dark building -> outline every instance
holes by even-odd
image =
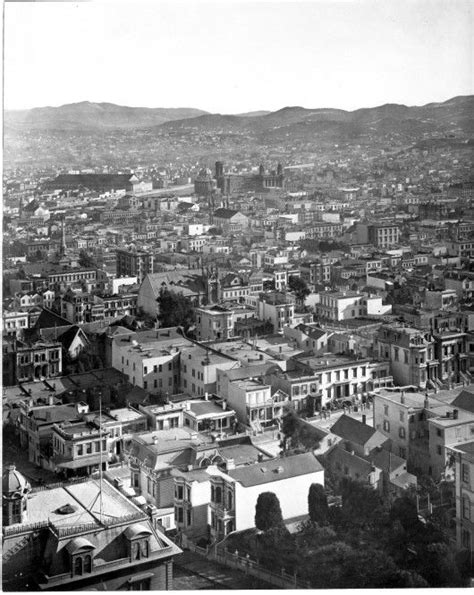
[[[284,177],[282,165],[279,163],[276,170],[266,172],[264,166],[260,165],[258,174],[242,174],[224,173],[224,163],[219,161],[215,165],[215,177],[217,184],[217,188],[224,194],[231,194],[241,192],[264,192],[272,190],[284,189]]]
[[[154,260],[153,255],[147,252],[138,250],[134,251],[120,249],[116,251],[116,267],[117,277],[137,277],[137,282],[140,284],[147,274],[153,273],[153,264]]]
[[[195,193],[202,196],[208,196],[214,192],[216,188],[216,181],[212,175],[212,171],[208,168],[204,168],[200,170],[200,171],[194,182]]]
[[[49,180],[45,185],[45,190],[76,190],[80,188],[84,188],[100,192],[105,192],[115,190],[126,190],[132,184],[139,181],[134,174],[61,174],[52,180]]]

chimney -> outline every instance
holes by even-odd
[[[429,409],[429,400],[428,396],[425,396],[424,403],[424,407],[425,409]]]
[[[49,406],[53,406],[54,404],[54,396],[50,395],[48,397],[48,404]]]
[[[208,398],[208,393],[206,390],[205,395],[205,399],[207,402]]]
[[[400,400],[401,404],[405,404],[405,392],[403,391],[402,390]]]
[[[159,444],[158,443],[158,437],[156,436],[152,436],[154,446],[155,445]]]
[[[458,409],[454,409],[453,412],[453,419],[458,419]]]
[[[185,405],[186,411],[190,411],[191,409],[191,403],[188,401],[186,401]]]
[[[226,462],[226,471],[229,471],[235,469],[235,462],[233,458],[232,459],[228,459]]]
[[[364,413],[362,416],[362,423],[365,424],[366,424],[366,416]]]
[[[223,411],[226,411],[227,407],[227,402],[224,400],[222,403],[222,407]]]

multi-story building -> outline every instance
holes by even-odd
[[[241,362],[225,354],[197,345],[194,346],[183,350],[181,357],[181,387],[182,391],[187,393],[194,397],[202,397],[216,392],[217,369],[226,370],[239,367]]]
[[[3,333],[7,335],[18,336],[29,326],[28,321],[28,312],[16,311],[3,311]]]
[[[295,299],[292,295],[273,291],[275,292],[264,293],[260,294],[258,298],[254,300],[256,307],[256,312],[257,316],[260,320],[270,322],[273,326],[275,332],[282,331],[284,326],[292,326],[294,322],[295,303]]]
[[[184,348],[190,348],[193,344],[188,340],[172,329],[162,329],[118,336],[114,340],[112,344],[112,366],[123,373],[133,385],[138,386],[152,393],[165,395],[180,392],[180,367],[181,353]]]
[[[3,366],[9,371],[8,376],[3,374],[4,382],[11,385],[30,380],[42,378],[50,378],[62,374],[62,343],[57,341],[50,342],[44,341],[40,341],[30,344],[24,343],[20,341],[14,341],[14,346],[3,353]]]
[[[7,591],[94,590],[106,587],[112,590],[172,590],[172,557],[182,552],[152,522],[147,514],[140,509],[104,479],[86,479],[81,482],[59,484],[48,489],[31,487],[14,466],[9,466],[2,477],[3,511],[3,545],[2,572],[3,588]]]
[[[471,564],[474,547],[474,441],[468,441],[448,448],[448,452],[454,460],[455,476],[456,520],[456,536],[457,548],[469,551]]]
[[[212,216],[212,221],[213,225],[221,229],[227,233],[242,231],[249,227],[249,218],[241,212],[232,209],[224,208],[220,208],[215,210]]]
[[[88,476],[99,470],[101,465],[104,472],[107,468],[109,456],[107,441],[109,431],[93,421],[76,420],[64,422],[53,425],[52,440],[52,454],[50,462],[53,471],[62,473],[66,478],[78,476]]]
[[[196,309],[196,338],[200,341],[225,340],[233,336],[233,315],[232,311],[221,306],[210,306]]]
[[[367,241],[374,246],[381,248],[387,248],[395,245],[399,243],[400,235],[400,230],[398,226],[389,223],[385,224],[381,223],[379,224],[372,224],[368,226],[367,233]]]
[[[437,481],[441,478],[449,478],[451,473],[448,452],[450,446],[469,440],[474,431],[474,414],[469,411],[447,405],[433,397],[429,397],[424,394],[397,390],[382,390],[373,393],[373,403],[374,427],[392,440],[392,452],[407,460],[409,468],[431,476]]]
[[[118,249],[116,252],[116,269],[117,277],[137,277],[137,282],[141,284],[146,275],[153,273],[153,267],[154,259],[153,254],[142,250],[136,250]]]
[[[435,340],[431,334],[421,330],[400,325],[383,325],[378,331],[374,347],[379,357],[390,362],[390,372],[396,384],[403,386],[411,385],[422,388],[438,386],[439,368],[439,362],[436,358],[435,347]]]
[[[259,494],[270,491],[276,495],[280,503],[283,519],[287,520],[301,515],[301,511],[307,509],[307,500],[310,486],[315,483],[324,485],[324,472],[323,468],[312,453],[304,453],[283,458],[266,461],[233,469],[229,467],[224,471],[217,467],[208,468],[207,472],[211,477],[210,522],[211,536],[218,541],[233,531],[240,531],[255,527],[255,509]]]

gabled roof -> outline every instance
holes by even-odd
[[[362,445],[366,444],[377,432],[374,428],[357,420],[345,414],[343,414],[333,425],[331,428],[331,432],[346,440]]]
[[[35,324],[35,329],[46,328],[51,328],[71,325],[70,321],[60,316],[51,310],[43,308]]]
[[[240,212],[232,209],[222,208],[220,208],[214,211],[214,217],[222,218],[226,219],[230,219],[234,216]]]
[[[459,395],[450,403],[452,407],[458,408],[474,413],[474,391],[472,392],[468,389],[463,389]]]

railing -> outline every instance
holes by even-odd
[[[45,528],[49,526],[49,521],[40,521],[35,523],[23,524],[19,526],[7,526],[3,527],[3,536],[5,537],[13,535],[17,535],[23,533]]]
[[[221,548],[216,548],[209,554],[214,560],[226,566],[235,568],[241,570],[266,582],[275,586],[286,589],[306,589],[310,588],[309,583],[299,581],[296,574],[292,575],[282,568],[280,573],[269,570],[260,565],[256,560],[251,559],[248,555],[244,557],[237,552],[232,554]]]
[[[298,580],[296,574],[292,575],[283,569],[278,573],[269,570],[260,565],[257,561],[252,559],[248,556],[241,556],[237,552],[232,554],[222,547],[216,546],[205,548],[199,547],[183,533],[182,538],[181,546],[202,556],[215,561],[228,567],[237,569],[251,575],[277,587],[285,589],[306,589],[311,588],[309,584]]]

